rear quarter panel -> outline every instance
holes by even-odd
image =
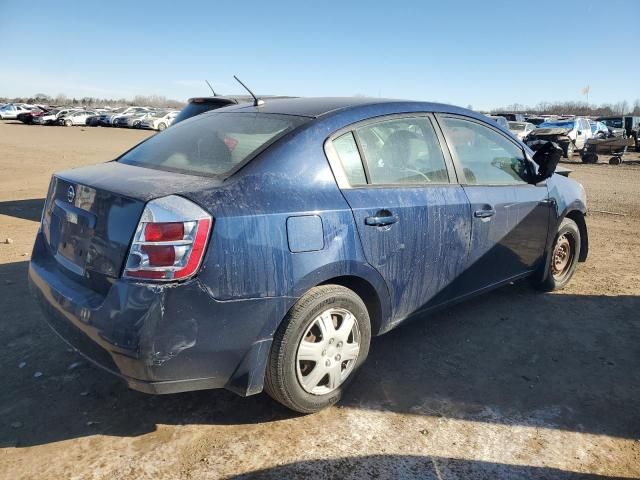
[[[206,258],[198,278],[201,285],[215,300],[228,301],[265,297],[286,297],[290,306],[310,288],[338,276],[355,275],[369,282],[377,291],[384,311],[388,312],[388,291],[382,278],[365,260],[351,210],[337,186],[322,148],[329,131],[312,125],[290,135],[287,140],[276,143],[219,187],[190,193],[189,197],[211,212],[215,220]],[[291,216],[316,215],[322,219],[322,250],[293,253],[290,248],[287,235],[287,221]],[[274,331],[281,319],[270,319],[263,334],[268,335]]]

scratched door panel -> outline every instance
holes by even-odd
[[[371,265],[379,271],[387,283],[392,301],[394,319],[399,320],[422,308],[461,273],[466,263],[470,234],[470,214],[468,201],[461,186],[456,185],[435,185],[420,187],[385,187],[348,189],[343,192],[353,211],[366,258]],[[384,226],[366,225],[367,218],[376,217],[381,211],[397,218],[397,222]]]

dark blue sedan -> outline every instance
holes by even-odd
[[[581,184],[553,172],[562,151],[551,142],[534,153],[489,118],[465,109],[440,104],[361,98],[298,98],[227,107],[189,119],[141,143],[110,163],[57,173],[52,178],[30,265],[30,283],[50,325],[62,338],[97,365],[123,378],[131,388],[151,393],[165,393],[222,387],[247,396],[266,390],[274,399],[299,412],[313,412],[337,401],[368,353],[371,336],[382,334],[409,319],[526,277],[544,291],[564,287],[587,254],[586,199]]]

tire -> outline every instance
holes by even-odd
[[[565,158],[570,159],[573,157],[575,151],[575,147],[573,143],[573,142],[570,141],[565,151]]]
[[[72,121],[71,120],[67,120],[64,122],[64,126],[69,127],[73,126],[72,125]]]
[[[166,129],[166,125],[164,123],[160,123],[158,126],[158,131],[164,131]]]
[[[598,155],[592,152],[588,152],[582,155],[582,162],[591,164],[592,163],[597,163],[598,161]]]
[[[371,329],[368,311],[362,299],[350,289],[336,285],[322,285],[311,289],[292,307],[275,334],[267,366],[265,381],[265,390],[274,400],[295,411],[302,413],[314,413],[339,401],[344,391],[368,355],[371,336]],[[303,353],[299,347],[307,345],[304,355],[312,360],[300,358]],[[350,313],[353,323],[347,321]],[[311,358],[317,358],[322,361],[315,361]]]
[[[622,158],[617,156],[612,156],[609,160],[609,164],[612,165],[620,165],[622,162]]]
[[[538,289],[548,292],[564,288],[570,280],[575,272],[580,255],[581,239],[579,228],[575,222],[569,218],[565,218],[561,223],[555,238],[552,249],[549,255],[547,271],[543,278],[534,278],[534,284]],[[568,247],[568,251],[564,249]],[[566,265],[564,262],[566,257]]]

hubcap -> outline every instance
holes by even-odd
[[[296,358],[296,365],[297,377],[303,389],[309,393],[319,395],[329,393],[339,387],[351,373],[357,360],[360,349],[360,335],[357,318],[348,310],[337,308],[332,308],[323,312],[311,322],[302,338],[298,347]]]
[[[573,250],[571,242],[567,234],[563,234],[557,239],[552,260],[552,274],[557,279],[561,278],[567,271],[570,267],[572,262]]]

